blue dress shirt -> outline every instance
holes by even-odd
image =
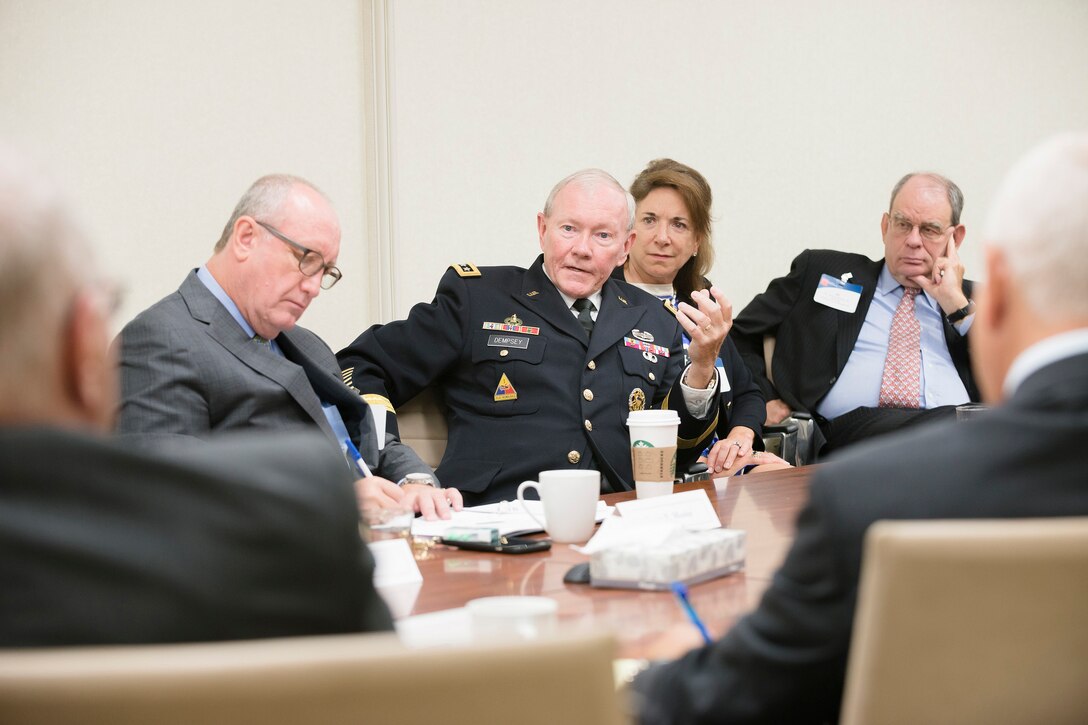
[[[875,292],[854,348],[835,384],[817,406],[817,413],[829,420],[861,407],[876,407],[878,403],[892,320],[903,294],[903,287],[893,278],[885,264],[878,279]],[[938,303],[924,292],[915,298],[915,316],[921,327],[920,406],[926,409],[969,402],[969,396],[952,360],[944,335],[944,315]],[[966,335],[974,316],[956,326],[960,335]]]

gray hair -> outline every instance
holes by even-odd
[[[999,187],[991,204],[984,231],[983,243],[1004,251],[1012,274],[1019,283],[1034,313],[1052,319],[1065,321],[1088,320],[1088,131],[1058,135],[1036,147],[1012,167]]]
[[[928,178],[936,182],[945,189],[947,197],[951,210],[951,225],[959,225],[964,202],[964,195],[958,186],[948,178],[933,172],[911,172],[902,177],[892,189],[889,205],[890,211],[898,194],[906,183],[915,176],[920,176]]]
[[[250,186],[237,203],[214,248],[215,253],[221,251],[226,245],[232,233],[235,224],[240,217],[249,216],[262,221],[267,221],[274,217],[293,187],[297,185],[308,187],[320,195],[331,204],[331,201],[325,193],[303,178],[286,174],[273,174],[261,177]]]
[[[633,229],[636,204],[632,196],[612,175],[600,169],[590,168],[578,171],[564,178],[553,187],[546,200],[543,212],[545,217],[551,217],[554,200],[558,193],[567,186],[574,183],[586,188],[594,188],[600,185],[611,186],[624,196],[628,212],[627,232]]]
[[[87,241],[73,217],[60,190],[43,171],[11,147],[0,143],[0,350],[0,406],[33,397],[33,380],[51,384],[45,373],[59,360],[61,332],[74,295],[82,289],[101,281]]]

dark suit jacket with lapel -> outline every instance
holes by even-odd
[[[884,260],[874,261],[862,255],[831,250],[805,250],[794,260],[788,275],[772,281],[765,292],[755,297],[735,319],[730,335],[767,400],[783,399],[792,409],[811,412],[834,384],[852,352],[871,302]],[[841,312],[813,300],[822,273],[838,278],[849,271],[853,276],[849,281],[862,287],[861,298],[855,313]],[[944,334],[953,363],[973,402],[980,399],[971,373],[966,335],[962,337],[949,322],[944,321]],[[768,380],[764,357],[764,336],[776,337],[772,368],[774,385]],[[964,280],[964,293],[970,297],[972,282]]]
[[[338,406],[349,433],[373,472],[395,482],[409,472],[431,472],[412,450],[387,434],[385,448],[379,453],[371,411],[358,395],[343,383],[333,352],[315,334],[299,326],[275,338],[288,360],[260,347],[245,332],[193,272],[185,280],[179,290],[147,309],[126,325],[119,336],[122,397],[119,432],[146,434],[177,434],[204,437],[227,430],[254,428],[278,429],[319,427],[332,441],[336,438],[321,408],[321,398]]]
[[[140,448],[131,440],[110,440],[57,428],[0,426],[0,647],[157,643],[326,634],[391,629],[391,616],[372,585],[373,559],[360,538],[352,479],[337,448],[315,431],[296,434],[262,432],[230,435],[214,443],[176,437],[157,441],[158,446]]]
[[[814,470],[808,503],[799,515],[794,543],[757,609],[737,623],[722,639],[655,670],[651,669],[634,685],[644,696],[642,723],[805,723],[838,722],[865,535],[870,524],[881,519],[941,519],[1088,516],[1088,446],[1088,353],[1050,364],[1029,376],[1007,403],[967,423],[938,424],[860,444]]]
[[[717,423],[717,400],[704,421],[690,417],[678,386],[684,358],[678,322],[661,302],[622,281],[608,280],[603,287],[601,308],[590,339],[543,272],[541,256],[531,268],[489,267],[466,272],[454,266],[442,277],[434,302],[414,306],[406,320],[370,328],[338,356],[353,385],[365,393],[380,394],[399,407],[432,383],[440,387],[448,408],[449,442],[438,473],[450,485],[460,489],[469,505],[514,498],[518,484],[548,469],[599,468],[604,491],[632,488],[630,445],[625,420],[631,408],[666,406],[680,413],[681,461],[696,458]],[[665,349],[655,355],[624,343],[639,337]],[[521,330],[501,328],[508,319]],[[512,390],[498,391],[505,378]]]

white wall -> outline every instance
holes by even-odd
[[[1000,174],[1026,147],[1055,130],[1088,126],[1088,4],[1080,0],[920,0],[911,3],[702,0],[315,0],[302,3],[279,0],[0,0],[0,134],[32,145],[65,178],[113,268],[131,291],[121,322],[176,287],[189,268],[203,262],[237,198],[254,178],[274,170],[306,175],[332,196],[342,216],[344,282],[316,301],[303,319],[336,349],[380,316],[403,316],[413,302],[429,299],[448,263],[528,264],[538,251],[534,219],[552,183],[576,168],[601,165],[627,184],[649,159],[667,154],[705,173],[715,190],[718,260],[712,278],[726,289],[738,310],[805,246],[837,247],[881,255],[877,226],[892,184],[906,170],[931,167],[951,176],[965,189],[968,273],[980,271],[975,235]],[[366,144],[389,150],[389,229],[375,224],[374,185],[387,183],[362,158]],[[366,104],[375,46],[388,69],[377,67],[389,113]],[[383,9],[389,24],[384,46],[363,32],[372,3]],[[375,139],[374,112],[390,123],[387,134]],[[391,279],[391,292],[373,281]]]
[[[999,176],[1029,145],[1055,130],[1088,126],[1088,4],[1080,0],[1025,3],[1012,0],[924,0],[909,3],[711,0],[550,0],[537,2],[397,0],[393,5],[395,246],[398,250],[396,312],[402,316],[413,301],[429,295],[449,262],[527,265],[538,251],[534,217],[554,181],[583,166],[603,166],[627,185],[650,158],[669,156],[703,171],[715,192],[717,262],[711,279],[724,288],[738,310],[805,247],[833,247],[882,256],[878,224],[894,182],[909,169],[929,168],[946,173],[965,190],[967,237],[963,250],[969,274],[981,272],[976,231]]]
[[[142,0],[0,0],[0,134],[31,146],[67,184],[113,271],[129,290],[120,322],[177,288],[188,270],[206,261],[235,203],[252,181],[267,172],[291,172],[310,179],[332,197],[340,213],[344,242],[338,264],[346,275],[342,284],[315,300],[303,321],[337,347],[356,335],[354,320],[369,319],[365,294],[362,120],[359,4],[351,0],[312,0],[302,3],[279,0],[192,0],[182,3]]]

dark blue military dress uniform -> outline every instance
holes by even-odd
[[[348,382],[363,393],[381,395],[398,407],[432,384],[436,386],[448,409],[449,442],[437,474],[444,484],[461,490],[468,505],[514,499],[518,484],[550,469],[600,469],[603,492],[633,489],[629,436],[625,422],[630,410],[667,406],[680,414],[678,466],[697,458],[717,425],[718,403],[716,395],[705,419],[691,417],[683,400],[679,379],[684,367],[682,331],[672,312],[651,296],[622,281],[610,279],[604,284],[600,310],[592,334],[588,336],[544,271],[541,255],[530,268],[455,265],[443,276],[433,302],[414,306],[406,320],[371,327],[337,355]]]

